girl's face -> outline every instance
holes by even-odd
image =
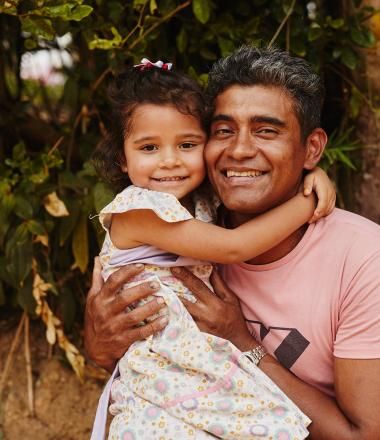
[[[130,130],[124,142],[125,163],[122,167],[123,171],[128,173],[129,178],[134,185],[144,188],[173,194],[179,201],[201,184],[205,176],[205,166],[203,158],[203,152],[206,141],[206,135],[202,128],[198,119],[193,116],[181,113],[173,106],[169,105],[141,104],[133,112]]]

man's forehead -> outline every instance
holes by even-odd
[[[295,112],[295,102],[288,92],[281,87],[261,85],[232,85],[219,94],[215,101],[213,120],[232,120],[238,117],[244,117],[244,119],[251,119],[253,122],[262,118],[272,118],[278,120],[285,120],[293,116],[297,118]]]

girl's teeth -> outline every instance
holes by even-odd
[[[165,178],[160,178],[159,181],[179,181],[183,179],[182,177],[169,177]]]

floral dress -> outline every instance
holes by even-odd
[[[263,439],[294,440],[307,438],[308,434],[307,427],[311,420],[256,366],[252,363],[229,341],[201,332],[180,299],[181,295],[195,302],[194,296],[171,274],[169,267],[186,266],[208,285],[212,267],[210,263],[174,255],[148,245],[126,250],[117,249],[110,240],[109,229],[112,214],[137,209],[152,209],[162,220],[170,222],[184,221],[194,218],[173,195],[129,186],[101,211],[100,220],[106,231],[106,236],[100,256],[104,279],[123,265],[140,262],[145,264],[145,271],[124,287],[130,287],[144,281],[158,281],[161,289],[155,295],[163,297],[169,312],[169,322],[164,330],[145,340],[135,342],[120,360],[101,398],[92,436],[93,440],[104,439],[104,413],[110,395],[110,412],[114,416],[109,429],[109,439],[127,440],[144,439],[178,440],[219,438],[226,439]],[[215,211],[213,202],[205,196],[194,195],[195,218],[208,222],[214,221]]]

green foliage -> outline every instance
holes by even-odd
[[[0,127],[2,134],[0,157],[0,305],[20,307],[33,314],[35,306],[31,288],[36,272],[56,291],[48,299],[68,327],[78,319],[77,311],[81,312],[88,285],[88,269],[102,242],[103,233],[96,218],[90,219],[113,197],[113,189],[98,180],[90,163],[90,155],[102,136],[109,121],[105,92],[105,83],[110,72],[118,70],[125,64],[138,63],[143,56],[169,61],[205,83],[208,71],[213,61],[230,53],[241,44],[265,45],[270,42],[310,61],[334,86],[330,92],[331,114],[342,113],[330,129],[347,135],[332,135],[324,161],[325,168],[341,166],[353,167],[349,152],[358,146],[348,138],[354,136],[346,130],[358,113],[363,96],[352,82],[343,81],[359,64],[358,49],[373,47],[375,39],[366,22],[375,11],[356,2],[351,11],[340,12],[344,2],[315,1],[316,8],[310,12],[310,2],[282,0],[237,0],[232,3],[207,0],[136,0],[127,2],[120,0],[11,0],[0,4],[0,82],[1,104]],[[49,85],[49,79],[21,79],[20,74],[21,57],[25,54],[43,50],[59,49],[69,53],[73,64],[59,68],[65,79],[64,85]],[[67,49],[61,49],[58,38],[68,34],[72,37]]]

